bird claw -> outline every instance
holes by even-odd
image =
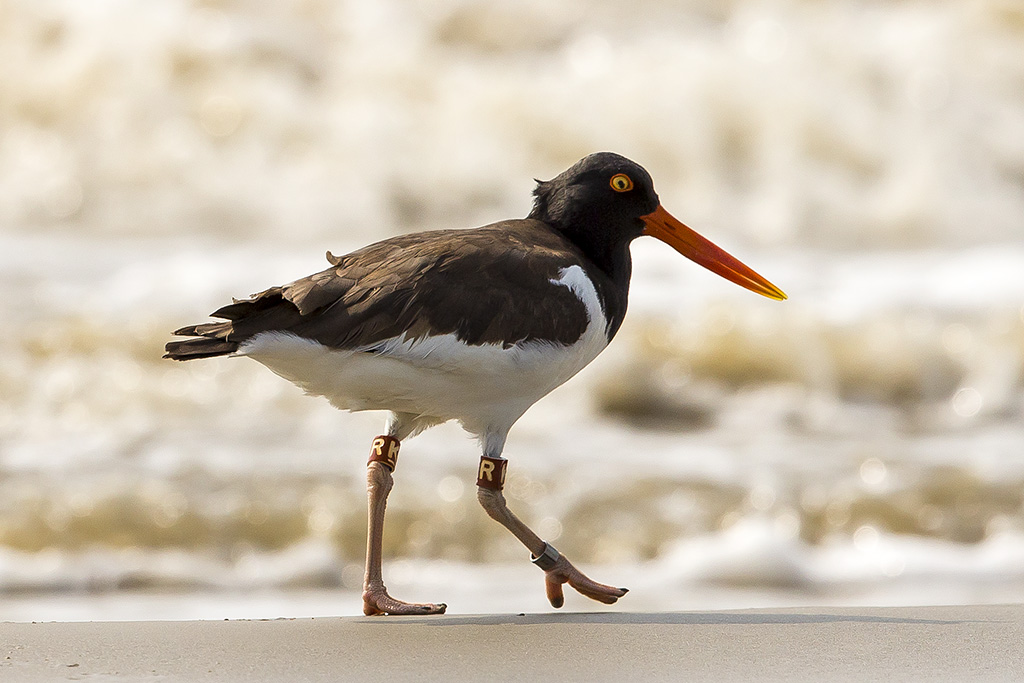
[[[553,607],[560,608],[564,603],[564,597],[562,584],[568,583],[570,587],[587,597],[605,604],[613,604],[629,590],[625,588],[618,588],[593,581],[577,569],[566,559],[564,555],[560,555],[553,567],[545,572],[547,598]]]
[[[445,603],[409,603],[392,598],[387,592],[385,587],[381,586],[377,588],[367,588],[363,593],[363,611],[366,616],[389,615],[422,615],[441,614],[445,613],[447,607]]]

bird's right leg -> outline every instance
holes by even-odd
[[[446,604],[418,603],[408,603],[392,598],[388,593],[382,578],[382,549],[384,518],[387,498],[393,486],[393,471],[396,464],[400,442],[393,435],[377,436],[373,443],[367,468],[368,524],[367,549],[363,593],[363,611],[365,615],[410,615],[443,614],[446,609]]]

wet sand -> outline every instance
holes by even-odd
[[[42,623],[1,623],[0,638],[6,651],[0,657],[0,679],[15,681],[90,680],[228,681],[449,680],[696,680],[885,681],[1024,680],[1024,605],[987,605],[901,608],[809,608],[687,613],[573,613],[395,618],[331,618],[248,621]]]

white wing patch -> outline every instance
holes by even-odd
[[[559,382],[557,386],[565,382],[593,360],[608,344],[607,333],[607,323],[598,294],[592,282],[580,266],[574,265],[560,270],[560,278],[551,280],[552,283],[569,288],[584,305],[588,318],[588,326],[579,340],[568,348],[576,351],[574,355],[577,363],[574,369]]]

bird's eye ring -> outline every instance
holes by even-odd
[[[611,176],[610,183],[611,188],[617,192],[626,192],[633,189],[633,182],[628,175],[621,173]]]

